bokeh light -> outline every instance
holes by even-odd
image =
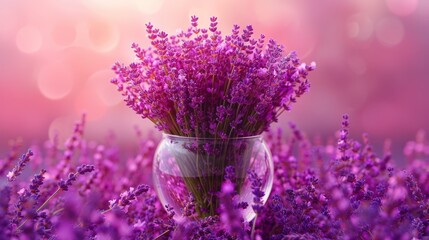
[[[77,120],[77,119],[72,118],[74,117],[69,115],[70,116],[63,116],[56,118],[49,124],[48,135],[49,140],[52,142],[64,143],[67,139],[67,137],[71,135],[73,131],[73,129],[69,126],[73,126]],[[64,149],[64,144],[59,144],[58,147],[60,149]]]
[[[73,81],[74,83],[73,75],[72,71],[67,67],[67,65],[56,62],[48,65],[44,65],[40,70],[37,76],[37,85],[40,91],[46,98],[54,100],[60,99],[66,97],[71,91],[73,87]]]
[[[104,115],[107,110],[107,106],[97,95],[97,85],[95,81],[91,81],[86,83],[76,96],[75,101],[75,113],[86,112],[88,120],[92,121],[100,119]]]
[[[404,27],[402,23],[399,19],[393,18],[386,18],[381,20],[377,23],[376,30],[376,36],[380,43],[386,46],[390,47],[394,46],[398,44],[403,40],[404,36]]]
[[[349,37],[353,39],[356,39],[362,41],[368,40],[371,36],[373,32],[373,23],[370,17],[362,13],[361,13],[350,16],[348,20],[348,26],[347,32]]]
[[[94,87],[93,88],[95,92],[97,97],[107,106],[111,107],[117,105],[122,102],[122,97],[112,85],[109,81],[105,81],[114,77],[114,73],[110,70],[100,70],[91,75],[91,76],[88,80],[89,84]]]
[[[91,21],[88,26],[88,32],[90,41],[90,45],[93,50],[100,52],[107,52],[111,51],[116,48],[118,43],[120,39],[120,35],[118,30],[116,26],[102,21]]]
[[[395,14],[399,16],[406,16],[411,14],[417,9],[419,2],[418,0],[386,0],[386,3],[390,11]]]
[[[43,41],[42,36],[38,28],[37,28],[33,26],[25,26],[21,28],[20,28],[16,35],[16,45],[19,50],[25,53],[32,53],[37,52],[41,48]]]

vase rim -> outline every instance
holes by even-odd
[[[218,140],[222,140],[221,138],[217,138],[199,137],[191,137],[178,135],[170,134],[162,132],[162,134],[163,138],[167,138],[181,140],[206,140],[211,141]],[[228,138],[225,140],[248,140],[262,138],[262,134],[258,134],[258,135],[247,136],[243,137],[236,137]]]

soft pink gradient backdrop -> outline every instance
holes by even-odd
[[[30,1],[18,0],[12,1],[0,0],[0,145],[5,146],[8,139],[20,136],[27,140],[41,141],[53,136],[55,128],[63,138],[70,131],[72,123],[79,118],[80,113],[87,112],[88,116],[87,136],[94,138],[105,137],[112,129],[121,141],[134,141],[133,125],[138,125],[147,130],[152,129],[152,125],[135,114],[125,106],[109,81],[112,75],[110,68],[115,61],[129,62],[134,59],[130,46],[133,41],[147,46],[144,23],[150,22],[169,33],[175,33],[176,29],[187,28],[190,16],[195,14],[200,17],[200,26],[207,26],[210,16],[218,16],[219,24],[224,33],[229,33],[231,26],[236,23],[242,25],[252,24],[257,34],[263,33],[285,45],[288,50],[296,49],[304,62],[317,61],[318,70],[311,74],[312,85],[311,92],[304,96],[290,113],[283,115],[279,125],[284,125],[291,120],[295,122],[306,132],[312,135],[330,136],[338,127],[343,113],[350,113],[353,133],[368,132],[376,142],[389,137],[399,143],[412,138],[419,128],[429,130],[429,0],[379,0],[283,1],[279,0],[249,1],[145,0],[134,1],[94,0],[80,1],[50,0]]]

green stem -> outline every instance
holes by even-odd
[[[61,208],[53,212],[52,216],[53,214],[53,216],[56,215],[64,210],[64,208]]]
[[[165,231],[161,234],[155,238],[154,239],[154,240],[158,240],[159,239],[163,236],[170,232],[170,230],[167,230]]]
[[[114,208],[112,207],[108,209],[101,212],[101,214],[104,214],[112,210]]]
[[[58,188],[44,203],[35,211],[37,212],[41,211],[53,197],[55,197],[61,190],[61,189],[59,186]]]

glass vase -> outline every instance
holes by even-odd
[[[154,157],[153,170],[153,182],[159,198],[164,207],[167,205],[175,211],[175,218],[182,218],[191,198],[194,202],[196,217],[204,217],[217,215],[220,202],[218,195],[225,180],[226,174],[225,168],[229,169],[227,176],[233,176],[233,182],[237,196],[237,202],[246,202],[250,205],[241,211],[243,219],[250,222],[256,215],[251,206],[254,198],[248,174],[250,171],[255,173],[262,181],[261,189],[265,194],[262,199],[262,204],[266,202],[271,190],[273,182],[273,164],[271,154],[261,135],[248,137],[224,139],[186,137],[163,134],[163,139],[159,144]]]

